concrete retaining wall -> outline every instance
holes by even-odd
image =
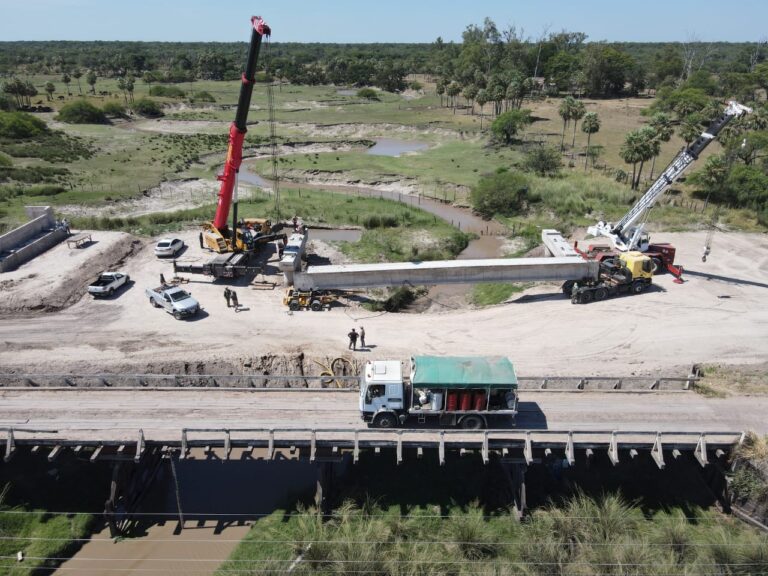
[[[304,272],[295,272],[294,283],[299,290],[320,289],[344,289],[412,285],[462,284],[496,282],[563,281],[597,277],[599,265],[596,261],[590,261],[568,257],[562,258],[529,258],[441,261],[332,266],[311,266]]]
[[[52,208],[45,206],[28,206],[24,208],[27,214],[32,220],[5,234],[0,237],[0,254],[2,258],[0,262],[0,272],[6,272],[14,269],[57,244],[67,237],[66,231],[62,228],[56,229]],[[40,237],[30,242],[36,235]]]

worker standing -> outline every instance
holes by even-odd
[[[230,306],[230,300],[232,297],[233,292],[231,291],[229,287],[226,287],[224,291],[224,296],[226,300],[228,309]]]
[[[358,337],[358,333],[356,331],[354,327],[348,334],[349,341],[349,345],[348,348],[354,350],[352,351],[356,350],[356,345]]]
[[[365,330],[363,326],[360,326],[359,336],[361,345],[361,349],[366,347],[365,340]]]
[[[233,306],[234,306],[235,312],[239,312],[239,304],[237,295],[235,291],[231,289],[231,298]]]

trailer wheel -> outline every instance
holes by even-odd
[[[459,424],[462,429],[469,430],[480,430],[485,428],[485,422],[483,418],[478,415],[474,415],[470,414],[465,416],[460,420]]]
[[[641,281],[635,281],[632,285],[632,289],[633,293],[638,294],[644,291],[645,287],[645,283]]]
[[[311,303],[310,307],[312,311],[321,311],[323,307],[322,303],[318,300],[313,300]]]
[[[386,412],[387,413],[383,413],[377,414],[374,418],[372,423],[374,427],[378,428],[387,429],[395,428],[397,425],[397,419],[394,414]]]
[[[300,309],[300,305],[298,301],[296,300],[291,300],[288,306],[291,311],[297,311]]]
[[[600,301],[605,299],[607,296],[607,290],[604,288],[597,288],[599,289],[595,290],[594,297],[596,301]]]

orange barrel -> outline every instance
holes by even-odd
[[[447,396],[446,411],[456,411],[458,403],[458,396],[457,392],[453,391],[448,391]]]
[[[476,391],[473,396],[474,410],[478,411],[485,410],[486,406],[486,395],[484,391]]]
[[[465,391],[461,393],[460,411],[466,411],[471,410],[472,400],[472,391]]]

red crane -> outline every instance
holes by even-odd
[[[230,126],[228,150],[223,172],[217,177],[221,182],[216,213],[212,225],[220,231],[226,227],[236,179],[242,160],[242,151],[243,143],[247,130],[246,123],[255,80],[256,65],[263,37],[271,35],[271,30],[261,17],[255,16],[251,17],[252,28],[252,35],[245,70],[243,74],[235,120]]]

